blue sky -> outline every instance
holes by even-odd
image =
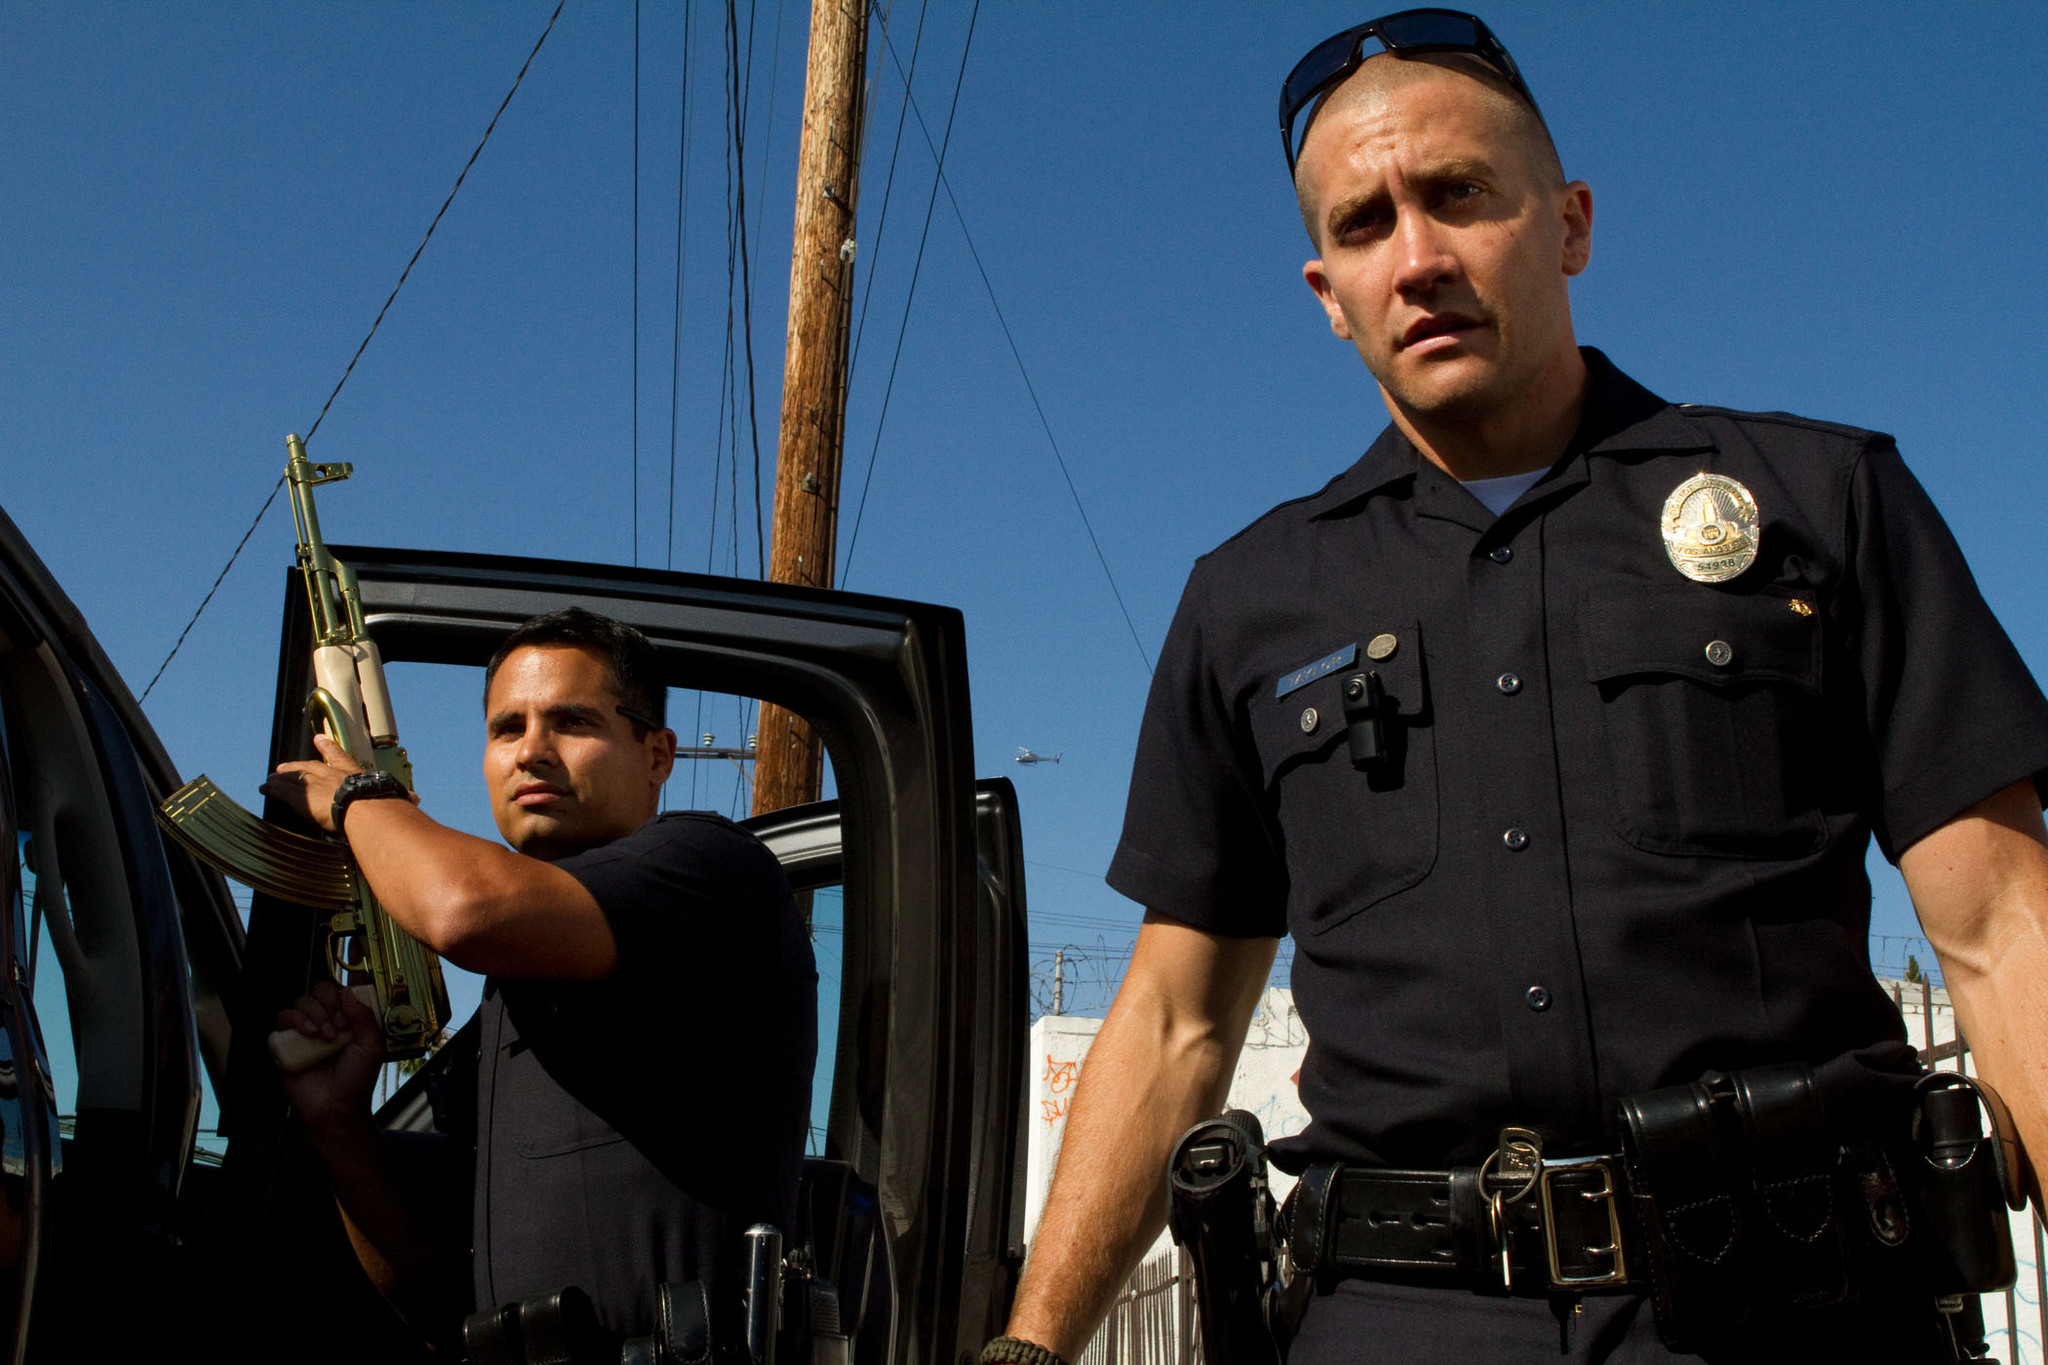
[[[856,287],[865,304],[849,421],[843,552],[872,452],[876,466],[846,587],[959,605],[969,624],[978,764],[1020,784],[1037,944],[1127,945],[1138,911],[1099,883],[1114,843],[1148,672],[1191,561],[1271,504],[1316,488],[1367,445],[1385,416],[1356,355],[1331,337],[1297,271],[1305,250],[1273,128],[1276,84],[1303,49],[1368,13],[1327,4],[1019,5],[979,9],[952,3],[926,14],[912,84],[936,139],[964,70],[946,163],[952,192],[1130,614],[1135,644],[1082,525],[947,196],[925,222],[933,160],[913,120],[892,159],[904,82],[877,40]],[[0,13],[0,499],[68,588],[135,689],[147,683],[282,468],[284,434],[310,426],[553,8],[523,0],[496,5],[12,5]],[[2048,217],[2039,73],[2048,57],[2048,12],[2031,5],[1871,6],[1495,4],[1486,11],[1542,102],[1570,171],[1595,189],[1595,260],[1574,288],[1580,335],[1671,399],[1790,410],[1892,431],[1967,550],[1986,594],[2038,674],[2048,662],[2041,535],[2048,474],[2029,409],[2048,387],[2040,226]],[[645,4],[640,23],[636,548],[634,13],[630,4],[573,0],[312,446],[315,459],[354,461],[357,480],[322,493],[333,540],[753,572],[752,443],[719,436],[728,285],[724,10]],[[146,704],[176,760],[252,801],[264,759],[289,521],[278,504]],[[764,477],[772,473],[806,6],[762,0],[742,14],[755,363]],[[400,681],[401,716],[431,812],[479,830],[474,683],[419,674]],[[1910,909],[1886,872],[1876,926],[1910,935]],[[907,68],[919,15],[899,0],[888,33]],[[678,184],[688,191],[679,343],[675,336]],[[1017,745],[1065,755],[1059,766],[1016,767]],[[675,531],[668,529],[671,404],[675,413]],[[741,720],[715,708],[707,727],[732,743]],[[687,70],[689,147],[678,157]]]

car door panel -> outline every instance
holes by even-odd
[[[714,577],[547,561],[336,546],[333,553],[356,570],[365,618],[387,661],[481,666],[515,625],[532,615],[576,603],[629,622],[650,637],[669,683],[776,702],[807,718],[825,741],[839,792],[835,810],[811,806],[755,822],[787,858],[798,889],[840,882],[846,899],[842,991],[825,1155],[874,1192],[892,1296],[888,1360],[949,1365],[1000,1328],[1013,1274],[1013,1175],[1024,1024],[1022,862],[1017,852],[1014,791],[1000,781],[976,801],[963,624],[953,609]],[[251,910],[246,972],[229,1069],[235,1130],[226,1159],[246,1220],[233,1259],[245,1266],[277,1255],[288,1232],[275,1211],[300,1205],[308,1175],[259,1044],[273,1014],[319,972],[319,929],[309,911],[258,896]],[[287,580],[272,761],[311,756],[300,705],[311,680],[306,615],[295,575]],[[415,1086],[386,1118],[408,1128],[426,1121]]]

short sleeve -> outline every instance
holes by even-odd
[[[1265,799],[1260,770],[1220,662],[1210,654],[1215,623],[1209,619],[1208,561],[1203,560],[1190,575],[1152,682],[1141,728],[1121,839],[1107,876],[1110,886],[1148,908],[1207,932],[1234,937],[1280,937],[1286,933],[1287,880],[1278,828]]]
[[[773,959],[779,931],[797,919],[788,885],[773,857],[750,833],[719,817],[692,812],[663,813],[617,841],[560,860],[556,865],[577,878],[598,902],[617,943],[620,976],[651,970],[671,982],[701,965],[707,970],[764,966]]]
[[[2048,772],[2048,701],[1982,596],[1953,536],[1890,442],[1880,438],[1866,451],[1851,477],[1847,547],[1854,588],[1842,608],[1864,681],[1867,724],[1882,788],[1874,825],[1881,849],[1894,863],[1902,851],[1980,801],[2025,778],[2040,786]]]

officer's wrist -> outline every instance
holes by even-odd
[[[989,1341],[980,1354],[977,1365],[1069,1365],[1058,1353],[1036,1343],[1012,1336],[999,1336]]]
[[[340,782],[331,803],[330,818],[335,832],[345,834],[344,821],[349,807],[358,800],[405,799],[410,795],[402,781],[388,772],[373,769],[349,773]]]

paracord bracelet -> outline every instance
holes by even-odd
[[[1009,1336],[1000,1336],[989,1341],[980,1354],[977,1365],[1069,1365],[1059,1354],[1039,1344]]]

